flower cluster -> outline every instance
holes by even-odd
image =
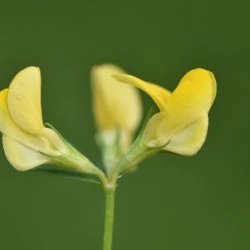
[[[190,156],[198,152],[206,139],[208,128],[208,114],[216,95],[216,80],[211,72],[200,68],[191,70],[183,76],[175,90],[172,92],[158,85],[150,83],[125,73],[120,67],[109,64],[92,67],[91,78],[93,101],[93,112],[97,129],[96,140],[101,150],[105,170],[104,172],[71,145],[51,126],[45,126],[43,122],[41,103],[41,74],[38,67],[28,67],[18,73],[11,82],[8,88],[0,91],[0,130],[3,134],[2,138],[5,155],[12,166],[21,171],[44,168],[44,164],[49,164],[47,168],[56,167],[58,171],[65,171],[80,175],[88,175],[97,177],[103,184],[114,183],[121,174],[138,165],[140,161],[162,150],[173,152],[177,154]],[[137,87],[150,96],[158,107],[159,111],[147,120],[135,140],[135,135],[143,115],[142,103]]]

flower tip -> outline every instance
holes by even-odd
[[[195,76],[198,78],[199,77],[205,77],[210,76],[208,77],[214,78],[214,75],[212,71],[202,68],[197,68],[193,69],[187,72],[186,75]]]
[[[198,79],[206,77],[214,78],[214,74],[210,71],[206,69],[202,68],[197,68],[193,69],[189,71],[185,74],[185,76],[189,76],[193,78],[193,77],[197,79]]]
[[[21,70],[17,73],[15,77],[25,74],[40,74],[40,68],[36,66],[29,66]]]
[[[105,64],[95,65],[93,66],[91,70],[91,74],[93,75],[94,74],[100,74],[105,75],[111,77],[112,77],[112,74],[116,74],[123,73],[125,72],[118,66],[110,63],[103,63]]]

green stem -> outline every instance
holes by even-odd
[[[112,248],[112,241],[113,231],[114,217],[115,199],[115,185],[114,187],[108,188],[105,189],[106,200],[105,211],[105,220],[104,235],[103,250],[111,250]]]

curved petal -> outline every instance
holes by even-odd
[[[165,105],[163,109],[164,111],[157,114],[151,118],[146,126],[143,136],[143,143],[152,148],[165,146],[165,150],[171,151],[180,154],[187,155],[191,155],[196,153],[204,143],[206,137],[208,126],[208,113],[214,101],[216,94],[216,82],[214,74],[204,69],[199,68],[190,71],[186,73],[173,93],[168,95],[164,104],[163,100],[160,105]],[[161,96],[157,91],[152,90],[150,85],[134,77],[127,75],[120,75],[115,78],[134,85],[142,89],[152,97],[159,101]]]
[[[175,135],[171,137],[170,142],[164,149],[168,151],[173,152],[178,154],[190,156],[196,154],[200,149],[205,141],[207,135],[208,125],[208,117],[209,116],[205,115],[204,116],[188,126],[184,129]]]
[[[44,136],[37,136],[27,133],[21,129],[16,125],[11,118],[8,110],[7,101],[8,93],[8,89],[7,89],[0,91],[0,132],[12,139],[37,151],[43,152],[44,154],[53,155],[58,152],[54,151],[52,146],[51,148],[50,138],[44,134]],[[45,127],[42,132],[44,133],[43,131],[48,131]]]
[[[105,65],[95,66],[92,70],[91,75],[93,98],[93,111],[95,118],[96,123],[100,130],[106,130],[124,128],[133,131],[137,128],[141,120],[142,114],[142,109],[141,100],[137,89],[132,86],[127,85],[119,82],[112,77],[112,75],[120,73],[124,73],[124,71],[118,67],[114,65],[110,64],[103,64]]]
[[[50,128],[46,128],[46,127],[42,130],[41,134],[41,138],[42,137],[46,138],[49,143],[51,154],[49,155],[56,156],[60,155],[65,154],[68,152],[68,148],[66,144],[67,143],[61,135],[57,132]]]
[[[154,101],[160,110],[160,111],[164,111],[166,110],[166,106],[169,100],[170,94],[172,93],[158,85],[146,82],[136,77],[130,75],[124,74],[114,74],[113,77],[119,81],[125,83],[135,86],[138,88],[139,88],[148,94]]]
[[[24,171],[29,170],[43,164],[47,163],[49,160],[47,157],[42,154],[23,145],[12,139],[7,136],[3,135],[3,139],[2,137],[4,151],[7,158],[11,165],[16,169],[20,171]]]
[[[182,128],[198,119],[200,117],[208,113],[212,105],[216,95],[216,81],[213,74],[207,70],[198,68],[190,71],[182,78],[179,84],[172,94],[169,101],[167,108],[167,112],[170,118],[167,125],[169,130],[177,130]]]
[[[39,68],[35,67],[28,67],[18,73],[14,78],[11,83],[9,87],[8,102],[8,107],[12,120],[21,128],[25,131],[29,133],[36,134],[42,130],[43,126],[42,114],[41,105],[41,76]]]
[[[146,126],[143,136],[142,142],[146,145],[151,148],[160,147],[167,145],[162,149],[172,152],[183,155],[192,155],[198,152],[201,147],[205,141],[207,133],[208,127],[208,115],[206,114],[201,117],[194,122],[188,125],[182,129],[175,132],[167,126],[168,122],[172,123],[171,122],[171,116],[170,118],[166,112],[161,112],[154,115],[149,121]]]
[[[166,120],[168,119],[167,114],[168,113],[163,112],[159,112],[151,117],[147,124],[143,133],[142,142],[144,144],[148,146],[149,147],[161,147],[167,144],[170,139],[170,136],[172,134],[167,132],[169,131],[166,131],[164,126],[162,126],[162,124],[164,125]],[[164,131],[161,131],[161,127],[162,129]]]

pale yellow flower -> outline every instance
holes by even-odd
[[[206,138],[208,127],[208,113],[214,101],[216,94],[216,81],[212,72],[199,68],[190,71],[184,75],[176,89],[172,92],[154,84],[148,83],[133,76],[124,74],[115,74],[114,78],[122,82],[130,84],[139,88],[146,92],[155,102],[160,110],[160,112],[156,114],[151,118],[146,126],[142,140],[143,144],[150,148],[159,147],[164,147],[161,149],[184,155],[193,155],[201,148]]]
[[[142,106],[139,94],[136,88],[120,82],[111,77],[115,74],[126,73],[117,66],[110,64],[104,64],[102,65],[93,67],[91,74],[92,89],[93,97],[93,111],[96,124],[99,132],[105,144],[112,144],[116,139],[117,133],[119,133],[121,146],[125,151],[130,146],[135,132],[141,120],[142,114]]]
[[[9,162],[18,170],[23,171],[31,169],[45,163],[49,163],[58,164],[63,166],[72,168],[73,171],[88,172],[92,172],[93,168],[88,160],[74,149],[56,132],[52,129],[45,127],[43,123],[41,104],[41,76],[39,68],[35,67],[28,67],[18,73],[12,81],[8,89],[5,89],[0,92],[0,130],[3,135],[3,143],[4,151]]]

